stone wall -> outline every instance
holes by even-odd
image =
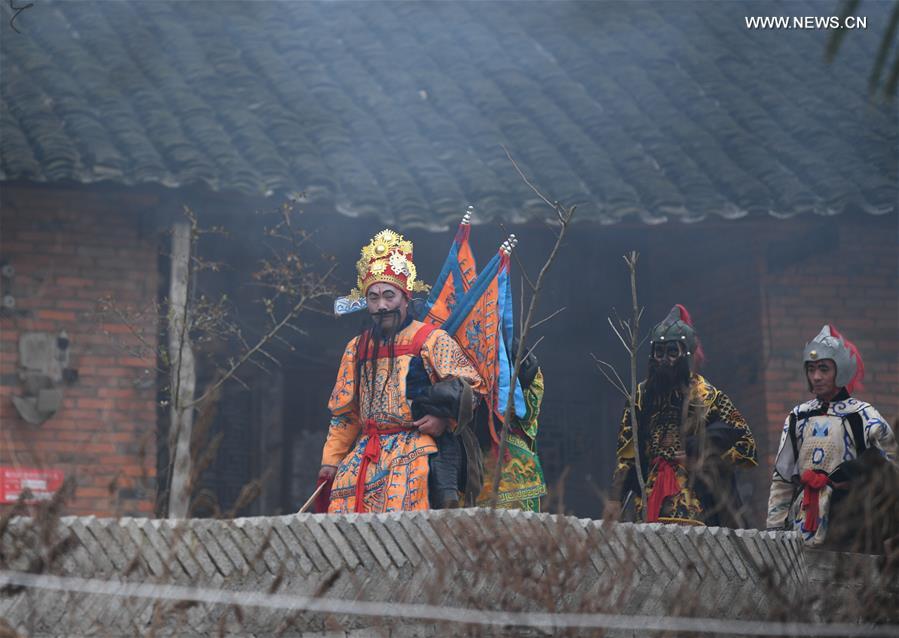
[[[642,616],[688,616],[751,620],[779,616],[785,601],[795,601],[809,579],[802,548],[794,534],[751,530],[623,524],[523,512],[470,509],[381,515],[306,515],[225,520],[197,519],[184,521],[125,518],[64,517],[50,524],[27,518],[14,518],[2,533],[2,569],[102,580],[107,583],[174,585],[251,595],[316,596],[324,600],[364,601],[385,605],[376,615],[302,612],[302,608],[264,608],[249,605],[215,604],[153,599],[31,589],[4,589],[0,599],[0,618],[24,636],[101,635],[220,635],[315,635],[322,632],[392,635],[506,635],[502,627],[453,623],[391,612],[387,603],[409,603],[464,609],[567,613],[609,613]]]

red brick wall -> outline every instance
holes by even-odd
[[[75,496],[67,508],[68,513],[106,515],[152,512],[155,495],[156,439],[156,358],[136,351],[138,341],[125,323],[102,323],[97,314],[98,300],[111,295],[124,307],[151,308],[157,297],[157,237],[140,219],[156,204],[152,197],[128,196],[91,189],[64,190],[10,185],[4,191],[0,213],[0,255],[16,269],[10,292],[16,299],[16,312],[0,319],[0,418],[2,433],[0,465],[59,469],[76,480]],[[44,331],[54,334],[65,329],[71,341],[69,365],[80,373],[76,382],[64,388],[64,403],[57,413],[42,425],[27,424],[18,414],[9,397],[22,392],[18,379],[18,337],[25,331]],[[157,342],[157,325],[154,311],[132,325],[154,349]]]
[[[811,397],[802,370],[802,350],[806,342],[816,335],[824,323],[832,323],[859,348],[866,366],[865,390],[855,392],[856,396],[873,404],[892,426],[899,415],[899,296],[897,264],[897,227],[895,215],[884,219],[869,218],[857,224],[848,219],[828,221],[828,234],[796,232],[784,238],[784,246],[770,254],[764,263],[763,325],[767,421],[772,441],[777,442],[787,413],[792,406]],[[768,451],[771,461],[777,449],[771,447]]]

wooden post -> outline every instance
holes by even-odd
[[[170,470],[168,514],[169,518],[184,518],[188,517],[192,485],[190,481],[192,460],[190,446],[193,421],[193,403],[196,381],[195,359],[189,337],[190,263],[192,239],[190,223],[176,222],[173,228],[171,255],[171,269],[169,299],[168,333],[170,400],[169,466]]]

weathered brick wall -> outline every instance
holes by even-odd
[[[154,198],[79,189],[73,190],[5,185],[0,212],[0,255],[16,269],[10,292],[16,299],[15,313],[3,315],[0,342],[0,418],[3,440],[0,450],[0,465],[60,469],[78,485],[69,512],[105,515],[150,513],[155,496],[156,400],[155,358],[140,352],[132,328],[154,349],[157,342],[157,322],[153,305],[157,297],[157,236],[145,219],[155,202]],[[61,410],[42,425],[31,425],[19,417],[10,396],[20,394],[18,340],[22,332],[43,331],[56,334],[65,329],[71,342],[69,366],[78,370],[78,380],[65,388]],[[100,320],[97,312],[99,299],[112,296],[122,308],[151,311],[130,323]]]

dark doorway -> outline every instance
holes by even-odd
[[[297,511],[314,490],[321,461],[321,454],[329,423],[328,399],[334,382],[334,367],[303,362],[292,366],[284,372],[283,418],[284,445],[281,451],[284,470],[281,477],[281,505],[284,512]]]

